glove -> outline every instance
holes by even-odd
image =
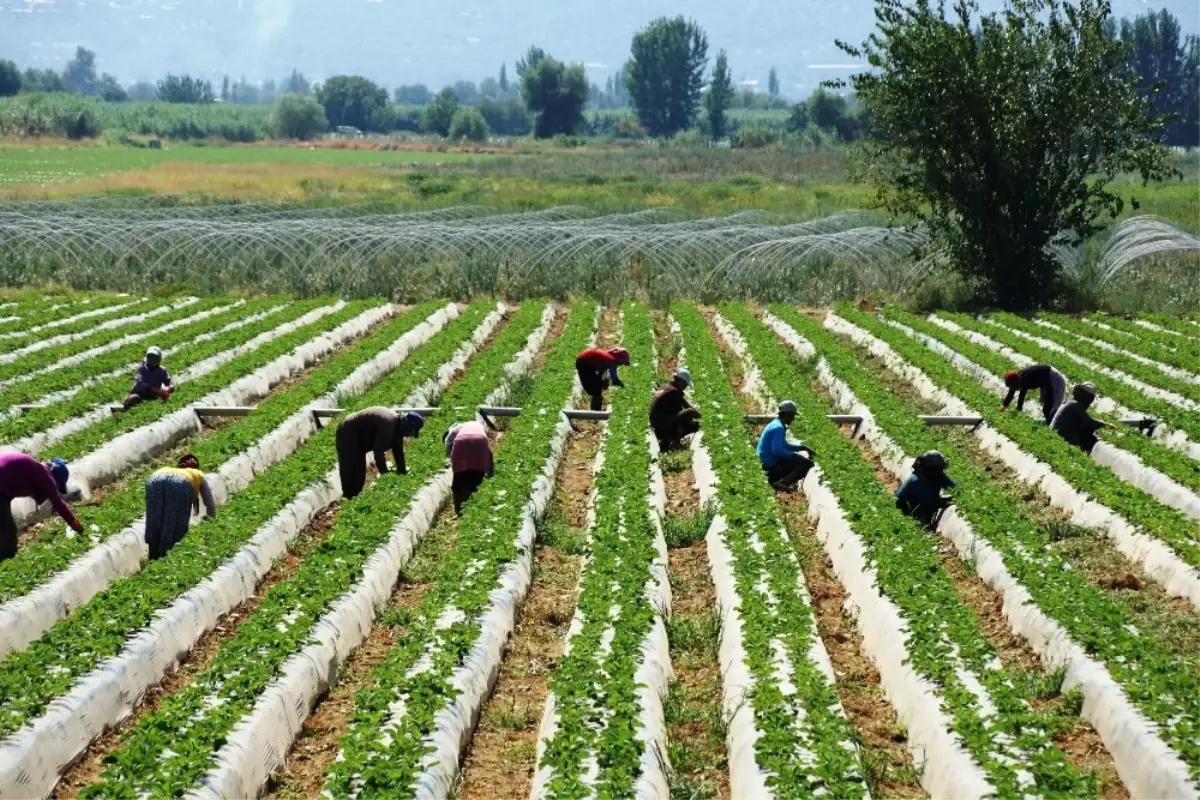
[[[73,518],[70,523],[70,527],[75,533],[80,534],[84,532],[84,527],[78,518]]]
[[[1006,405],[1001,405],[999,409],[1000,412],[1002,413],[1006,411],[1007,407]]]

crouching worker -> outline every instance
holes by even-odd
[[[1054,417],[1051,426],[1064,440],[1090,454],[1098,440],[1095,432],[1104,428],[1115,429],[1115,425],[1092,418],[1088,413],[1088,409],[1097,398],[1097,390],[1093,384],[1086,382],[1074,387],[1071,399],[1060,408]]]
[[[671,382],[661,389],[652,400],[649,412],[649,421],[657,439],[660,450],[664,452],[681,448],[684,439],[700,430],[700,412],[691,406],[685,395],[685,390],[691,386],[692,380],[689,372],[685,369],[678,369]]]
[[[793,401],[784,401],[779,405],[777,418],[767,425],[758,441],[757,452],[762,467],[772,488],[780,492],[792,492],[813,467],[815,455],[811,449],[800,443],[790,442],[787,437],[787,429],[796,417],[797,407]],[[806,452],[809,457],[801,456],[800,452]]]
[[[366,454],[373,454],[379,475],[388,473],[386,453],[389,449],[393,452],[397,472],[402,475],[407,474],[403,441],[405,437],[417,438],[424,424],[424,419],[414,411],[400,415],[386,407],[370,407],[348,415],[338,424],[335,438],[341,484],[344,497],[353,498],[360,494],[366,482]]]
[[[162,350],[157,347],[150,347],[147,351],[143,362],[138,366],[133,387],[123,402],[124,409],[128,410],[147,400],[158,398],[168,401],[174,390],[173,384],[168,372],[162,365]]]
[[[1043,417],[1046,424],[1050,424],[1064,398],[1067,384],[1064,375],[1047,364],[1036,364],[1017,371],[1010,371],[1005,374],[1005,383],[1008,388],[1008,392],[1000,408],[1003,413],[1017,395],[1017,410],[1022,412],[1027,394],[1030,390],[1039,390]]]
[[[916,458],[910,474],[895,493],[897,508],[907,515],[916,519],[929,528],[935,526],[941,511],[951,503],[950,499],[941,495],[941,489],[953,489],[957,484],[945,473],[949,463],[939,451],[929,451]]]
[[[195,456],[188,454],[179,459],[177,467],[157,470],[147,481],[145,493],[146,505],[145,540],[152,560],[163,558],[188,532],[191,516],[199,511],[199,503],[203,500],[206,517],[215,517],[216,505],[209,484]]]
[[[494,464],[492,451],[485,427],[476,420],[454,425],[445,436],[446,455],[450,459],[453,474],[452,491],[455,513],[460,516],[462,507],[470,498],[486,478],[494,477]]]
[[[18,551],[18,532],[11,508],[12,500],[28,497],[38,504],[49,501],[62,519],[77,533],[81,533],[84,528],[63,497],[67,490],[69,472],[66,462],[56,459],[44,464],[36,459],[23,453],[0,453],[0,560],[12,559]]]
[[[590,396],[590,410],[599,411],[603,409],[604,393],[607,389],[611,380],[612,385],[620,387],[624,386],[618,374],[618,367],[630,364],[629,351],[621,347],[607,350],[593,348],[582,351],[576,359],[577,374],[584,392]]]

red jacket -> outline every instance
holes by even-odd
[[[581,352],[576,359],[599,372],[617,366],[617,361],[611,353],[606,350],[593,348]]]

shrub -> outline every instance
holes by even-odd
[[[21,91],[22,85],[22,77],[20,71],[12,61],[0,60],[0,97],[4,97],[16,95]]]
[[[449,138],[456,141],[464,139],[475,142],[481,142],[486,140],[489,132],[487,123],[481,111],[475,107],[461,106],[454,113],[448,131]]]
[[[306,141],[316,138],[327,129],[328,125],[323,106],[313,98],[292,94],[288,94],[280,98],[276,103],[272,112],[270,127],[276,137]]]

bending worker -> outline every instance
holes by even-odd
[[[950,504],[950,499],[941,495],[941,489],[952,489],[958,485],[945,473],[949,462],[939,451],[929,451],[914,459],[912,471],[895,493],[897,508],[909,516],[913,517],[926,526],[933,527],[940,512]]]
[[[0,561],[14,558],[18,548],[18,532],[10,505],[14,499],[25,497],[31,498],[39,505],[48,500],[63,520],[77,533],[81,533],[84,528],[63,497],[67,490],[69,472],[66,462],[57,458],[45,464],[23,453],[9,452],[0,454]]]
[[[166,369],[162,365],[162,350],[155,346],[149,348],[142,363],[138,366],[133,387],[123,402],[126,411],[143,402],[157,397],[165,401],[169,400],[174,388],[172,381]]]
[[[338,424],[335,440],[343,495],[352,499],[360,494],[366,482],[366,454],[373,453],[379,475],[387,474],[386,451],[393,450],[397,473],[407,474],[403,442],[404,437],[417,438],[424,424],[424,419],[414,411],[400,415],[386,407],[370,407],[348,415]]]
[[[582,389],[591,397],[590,408],[594,411],[602,411],[604,400],[603,395],[611,380],[612,385],[623,387],[617,371],[618,367],[630,364],[629,351],[621,347],[607,350],[593,348],[582,351],[576,359],[576,367]]]
[[[1054,368],[1046,364],[1036,364],[1017,371],[1006,372],[1004,379],[1008,392],[1000,408],[1003,413],[1011,403],[1013,398],[1017,395],[1017,409],[1022,412],[1026,396],[1030,390],[1039,390],[1045,424],[1050,424],[1065,395],[1067,383],[1065,377]]]
[[[777,492],[792,492],[813,467],[815,455],[811,449],[801,443],[790,442],[787,437],[787,429],[794,420],[797,412],[796,404],[789,400],[779,404],[777,418],[767,425],[758,440],[757,451],[760,462],[770,484]],[[801,456],[799,452],[806,452],[808,457]]]
[[[145,540],[148,546],[150,559],[155,560],[164,557],[188,532],[192,513],[199,513],[199,502],[203,500],[206,517],[211,518],[216,515],[216,505],[208,482],[195,456],[188,454],[179,459],[177,467],[160,469],[153,473],[147,482],[145,491],[146,507]]]
[[[1086,382],[1074,387],[1071,399],[1060,408],[1052,420],[1051,426],[1064,440],[1090,454],[1098,440],[1096,432],[1102,428],[1115,429],[1115,425],[1091,417],[1088,413],[1088,409],[1097,398],[1097,390],[1093,384]]]
[[[678,369],[671,382],[659,390],[653,399],[649,411],[649,420],[658,442],[660,450],[664,452],[680,448],[684,439],[700,430],[700,412],[691,406],[684,393],[692,384],[690,373],[685,369]]]
[[[483,480],[494,476],[494,462],[490,443],[485,426],[476,420],[455,424],[445,435],[446,456],[450,459],[453,474],[452,491],[455,514],[461,516],[462,507],[482,484]]]

